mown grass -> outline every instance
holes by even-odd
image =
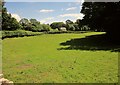
[[[87,50],[79,49],[59,49],[62,48],[68,48],[72,46],[70,45],[72,44],[61,45],[61,43],[69,41],[72,39],[81,38],[81,39],[86,37],[84,36],[96,35],[103,34],[105,33],[95,32],[91,32],[89,33],[85,33],[77,34],[79,33],[54,34],[46,34],[39,36],[28,37],[18,38],[4,39],[2,43],[3,45],[2,56],[3,54],[3,73],[5,77],[17,83],[45,83],[77,83],[105,83],[114,83],[118,82],[118,52],[113,51],[112,53],[110,49],[105,50],[103,49],[99,50],[95,49],[96,50],[85,49]],[[72,45],[74,48],[75,43]],[[85,42],[88,43],[90,42]]]

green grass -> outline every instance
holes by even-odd
[[[70,44],[66,45],[61,45],[61,43],[74,39],[78,38],[81,39],[86,37],[84,36],[86,36],[102,34],[104,33],[94,32],[89,32],[91,33],[86,33],[80,34],[76,33],[64,34],[46,34],[39,36],[28,37],[18,38],[5,39],[2,41],[3,47],[2,53],[3,57],[3,73],[5,77],[14,82],[19,83],[26,83],[24,82],[31,83],[58,83],[102,83],[100,82],[107,83],[114,83],[118,82],[118,52],[113,51],[112,53],[110,49],[93,50],[83,49],[64,49],[58,50],[61,48],[67,48],[71,46]]]

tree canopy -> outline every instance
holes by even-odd
[[[21,29],[21,25],[18,23],[16,19],[11,16],[11,14],[7,13],[7,9],[4,7],[4,3],[3,2],[2,9],[2,30],[12,30]]]
[[[119,30],[120,31],[119,27],[120,15],[120,2],[84,2],[83,5],[81,12],[81,13],[85,14],[84,19],[82,21],[84,25],[88,25],[91,29],[95,30],[96,28],[98,31],[102,30],[106,31],[108,35],[115,38],[116,37],[120,36]]]
[[[61,27],[65,27],[65,24],[62,22],[54,22],[50,25],[52,29],[58,29],[58,31]]]

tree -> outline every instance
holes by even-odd
[[[70,20],[66,20],[66,24],[72,24],[74,23]]]
[[[85,14],[83,21],[84,24],[89,26],[90,28],[94,30],[97,29],[99,31],[103,30],[107,32],[107,36],[108,35],[112,38],[113,36],[113,39],[118,39],[118,36],[120,36],[119,30],[120,32],[119,25],[120,15],[119,17],[120,13],[120,2],[100,2],[102,3],[94,2],[84,2],[83,5],[81,12],[81,13]]]
[[[81,30],[79,26],[79,24],[74,23],[73,26],[75,27],[75,31],[80,31]]]
[[[20,20],[19,23],[21,24],[25,24],[26,25],[30,23],[28,19],[24,18]]]
[[[78,25],[79,30],[81,30],[81,28],[83,25],[83,21],[81,19],[77,19],[75,23],[76,24]]]
[[[18,22],[24,27],[22,28],[23,30],[34,31],[35,27],[31,24],[29,20],[25,18],[22,19]]]
[[[2,30],[12,30],[21,29],[21,25],[18,23],[16,19],[11,16],[12,15],[7,13],[7,9],[4,7],[4,3],[3,2],[2,9]]]
[[[41,23],[35,19],[30,19],[30,23],[34,25],[39,25]]]
[[[61,27],[65,27],[65,24],[62,22],[54,22],[50,25],[52,29],[56,29],[60,30]]]
[[[39,21],[38,21],[35,19],[30,19],[30,22],[32,25],[33,30],[31,31],[36,31],[40,32],[43,28]]]
[[[74,24],[71,20],[66,20],[66,26],[67,30],[74,31],[79,31],[80,29],[78,23],[75,22]]]
[[[41,31],[50,31],[51,29],[51,27],[50,26],[46,24],[42,24],[42,28]]]

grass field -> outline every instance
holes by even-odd
[[[46,34],[38,36],[29,37],[17,38],[5,39],[2,41],[3,47],[2,53],[3,57],[3,73],[5,76],[5,78],[7,78],[12,81],[18,83],[47,83],[77,83],[102,83],[100,82],[107,83],[114,83],[118,82],[118,52],[114,50],[118,50],[117,46],[112,47],[111,44],[105,44],[104,41],[106,40],[104,40],[100,42],[98,37],[97,41],[90,35],[97,35],[102,34],[104,33],[96,32],[91,32],[89,33],[85,33],[77,34],[79,33],[53,34]],[[92,37],[85,37],[87,36],[91,36]]]

